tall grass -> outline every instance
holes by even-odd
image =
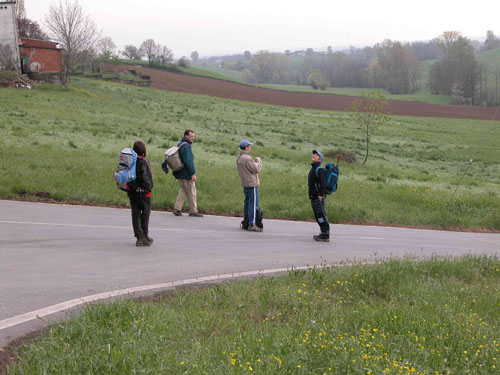
[[[68,88],[46,85],[34,90],[0,89],[0,131],[0,172],[5,177],[0,185],[0,197],[47,198],[111,205],[128,205],[127,195],[117,190],[112,179],[119,151],[139,138],[146,143],[155,178],[152,206],[157,209],[172,208],[179,187],[172,175],[165,175],[160,168],[164,150],[179,140],[186,128],[195,129],[196,138],[193,147],[197,172],[198,199],[200,211],[240,214],[243,196],[235,165],[240,139],[248,139],[255,143],[251,155],[263,157],[264,169],[261,175],[261,205],[266,217],[301,219],[312,219],[307,194],[307,177],[312,149],[317,148],[326,153],[339,149],[355,152],[361,157],[364,151],[363,138],[346,114],[271,106],[183,94],[75,78],[73,87]],[[338,192],[328,198],[328,215],[336,222],[374,223],[423,226],[500,229],[500,132],[498,122],[444,119],[396,117],[373,138],[367,166],[341,163],[341,174]],[[471,157],[475,161],[468,167]]]
[[[423,375],[460,374],[497,374],[499,365],[500,283],[500,264],[498,258],[465,257],[460,259],[394,260],[372,265],[359,265],[292,272],[283,277],[264,278],[253,281],[240,281],[197,290],[180,291],[142,302],[130,301],[90,306],[76,319],[53,326],[48,334],[21,350],[19,361],[8,368],[8,374],[314,374],[419,374]]]

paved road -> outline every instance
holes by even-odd
[[[346,261],[369,261],[378,258],[402,256],[412,254],[417,256],[477,254],[500,255],[500,234],[463,233],[383,227],[332,225],[333,239],[331,243],[317,243],[311,239],[318,231],[316,223],[266,220],[264,233],[252,233],[239,230],[239,218],[208,216],[203,218],[177,217],[167,212],[152,212],[150,235],[156,240],[151,248],[137,248],[133,237],[129,210],[7,201],[0,201],[0,345],[37,325],[29,322],[5,328],[7,322],[23,314],[82,297],[128,288],[231,273],[335,263]]]

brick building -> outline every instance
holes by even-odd
[[[63,69],[62,66],[62,52],[61,48],[58,48],[57,43],[25,38],[20,38],[19,48],[21,59],[21,67],[23,73],[61,73]]]

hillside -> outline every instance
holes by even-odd
[[[268,89],[221,80],[173,73],[144,67],[142,71],[151,77],[152,86],[159,89],[170,91],[206,95],[224,98],[291,107],[337,111],[344,111],[353,100],[353,96],[314,94],[316,93],[290,92]],[[478,107],[442,105],[428,103],[390,100],[388,110],[392,115],[430,117],[475,119],[484,120],[492,120],[497,108],[489,107]],[[497,113],[495,119],[500,121],[500,113]]]

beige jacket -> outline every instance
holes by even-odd
[[[259,186],[259,179],[258,174],[262,169],[262,161],[257,162],[252,159],[249,154],[249,151],[244,150],[240,150],[240,155],[237,160],[237,167],[240,177],[241,183],[243,187],[252,187]]]

